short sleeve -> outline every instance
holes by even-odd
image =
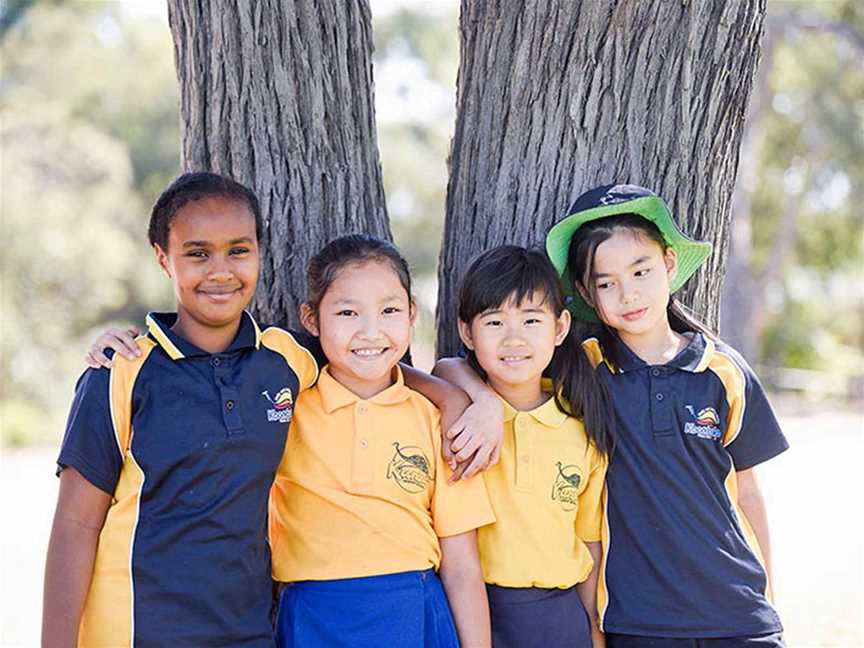
[[[738,422],[733,419],[732,428],[727,431],[726,448],[733,460],[735,469],[739,471],[751,468],[785,451],[789,446],[763,388],[754,372],[740,356],[730,354],[742,373],[743,379],[743,388],[729,400],[733,411],[739,410]]]
[[[584,542],[595,542],[601,540],[601,535],[603,516],[603,494],[607,467],[608,463],[605,457],[601,455],[592,446],[591,451],[591,467],[587,485],[579,497],[577,514],[575,524],[576,535]]]
[[[88,482],[112,496],[118,482],[123,463],[123,457],[119,448],[110,411],[110,372],[106,369],[88,369],[78,381],[57,463],[57,475],[66,467],[74,467]]]
[[[316,362],[318,367],[322,367],[329,363],[324,353],[319,338],[305,331],[299,330],[291,330],[290,332],[299,345],[300,345],[310,353]]]
[[[458,535],[495,522],[495,516],[490,503],[484,480],[481,475],[476,475],[468,480],[460,480],[453,484],[448,483],[453,472],[444,460],[441,451],[441,437],[440,416],[436,409],[433,419],[433,439],[437,439],[435,445],[436,476],[431,508],[434,529],[438,538]]]

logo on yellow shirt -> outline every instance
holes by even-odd
[[[418,446],[405,446],[401,448],[398,442],[394,442],[395,453],[387,468],[387,478],[392,479],[405,491],[411,493],[418,493],[426,490],[432,479],[430,472],[428,459]]]
[[[569,465],[563,466],[561,462],[556,462],[557,472],[553,486],[551,496],[552,500],[559,502],[563,510],[567,511],[571,511],[575,509],[578,503],[577,492],[582,478],[580,470],[576,465]]]

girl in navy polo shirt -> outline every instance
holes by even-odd
[[[709,256],[712,245],[687,238],[677,227],[664,201],[649,190],[631,185],[612,185],[592,189],[578,198],[564,219],[550,230],[546,244],[548,256],[560,274],[572,314],[591,330],[582,347],[594,366],[594,377],[585,380],[585,399],[607,404],[607,419],[614,427],[615,442],[607,474],[603,550],[597,597],[599,621],[609,648],[775,648],[783,645],[781,621],[770,602],[770,554],[767,515],[753,468],[787,449],[787,443],[756,376],[740,355],[715,337],[671,297]],[[458,371],[447,374],[474,398],[485,386],[463,361]]]

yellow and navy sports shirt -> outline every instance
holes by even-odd
[[[606,461],[589,442],[581,421],[562,413],[551,396],[545,403],[528,412],[518,412],[502,398],[504,410],[504,434],[500,462],[482,473],[496,517],[496,524],[481,527],[478,532],[478,543],[485,582],[500,586],[516,587],[568,588],[586,579],[594,565],[584,542],[601,541],[602,498]]]
[[[645,636],[704,638],[755,635],[782,631],[779,617],[768,600],[767,580],[755,534],[738,504],[736,471],[747,470],[785,450],[788,446],[759,381],[741,357],[730,348],[696,333],[691,335],[688,346],[666,365],[647,365],[620,342],[620,366],[611,367],[595,338],[582,345],[596,368],[597,377],[609,385],[616,413],[616,448],[606,475],[607,493],[598,607],[604,631]]]
[[[153,646],[273,646],[271,622],[270,554],[267,541],[267,511],[269,492],[285,445],[295,397],[317,379],[317,365],[312,356],[290,333],[273,327],[262,331],[245,312],[237,336],[227,350],[210,355],[170,331],[175,314],[148,315],[149,334],[137,340],[143,356],[131,362],[115,355],[113,369],[87,370],[79,380],[58,462],[59,469],[74,467],[92,484],[114,497],[99,539],[92,580],[80,628],[79,645],[89,647]]]
[[[270,526],[274,578],[281,581],[328,580],[389,574],[439,567],[441,556],[438,538],[465,533],[494,521],[483,481],[476,478],[447,485],[451,472],[442,459],[439,413],[426,398],[406,387],[398,367],[396,383],[370,399],[361,399],[334,379],[325,366],[315,387],[301,395],[284,456],[271,495]]]

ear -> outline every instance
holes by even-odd
[[[158,244],[153,243],[153,247],[158,263],[169,279],[173,278],[170,271],[170,266],[168,260],[167,252]]]
[[[677,261],[677,252],[671,247],[667,247],[664,256],[664,261],[667,271],[667,276],[670,282],[673,280],[677,273],[678,264]]]
[[[311,334],[317,337],[320,333],[318,323],[318,319],[315,311],[309,303],[303,302],[300,306],[299,313],[301,322],[304,327]]]
[[[559,346],[564,340],[570,329],[572,320],[570,312],[565,308],[557,319],[556,323],[555,342],[555,346]]]
[[[459,335],[462,341],[469,350],[474,350],[473,342],[473,338],[471,332],[471,328],[469,324],[460,319],[457,322]]]
[[[416,305],[416,301],[413,297],[410,299],[409,312],[409,321],[412,326],[415,324],[418,313]]]

